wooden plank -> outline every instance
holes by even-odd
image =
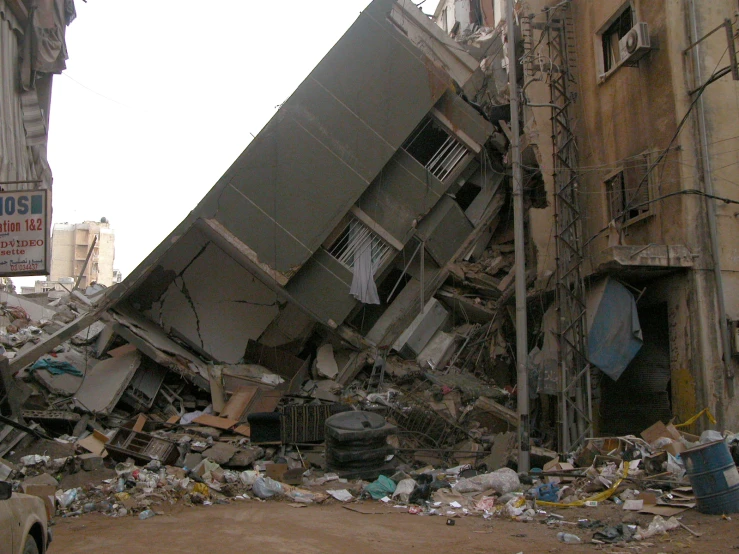
[[[283,396],[283,392],[275,390],[271,391],[260,390],[259,393],[252,404],[248,408],[247,413],[272,412],[276,409],[279,402]]]
[[[517,413],[486,397],[479,397],[475,403],[474,407],[492,414],[511,425],[518,428],[518,422],[519,422]]]
[[[222,418],[208,414],[204,414],[193,420],[194,423],[220,429],[227,430],[239,424],[237,420]]]
[[[237,389],[228,401],[227,401],[220,414],[221,417],[230,419],[239,420],[253,399],[260,387],[252,386],[242,386]]]
[[[242,435],[246,437],[250,437],[250,426],[247,424],[243,424],[234,428],[233,431],[234,432],[238,434]]]
[[[143,414],[139,414],[132,428],[135,431],[139,432],[144,430],[144,427],[147,421],[147,417]]]
[[[108,351],[108,355],[112,357],[119,357],[123,355],[137,350],[136,346],[132,344],[126,344]]]

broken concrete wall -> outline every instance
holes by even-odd
[[[147,317],[163,327],[165,331],[181,338],[197,350],[220,362],[235,363],[242,358],[248,340],[258,338],[278,313],[278,303],[276,294],[211,242],[198,229],[193,229],[163,256],[157,270],[130,301]]]

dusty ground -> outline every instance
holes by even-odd
[[[623,546],[570,545],[557,542],[556,535],[559,530],[571,530],[588,542],[593,532],[565,525],[561,528],[549,527],[540,523],[520,523],[502,519],[485,520],[478,517],[457,518],[454,526],[446,526],[446,518],[435,516],[427,517],[402,513],[368,515],[352,512],[337,504],[295,508],[284,502],[261,502],[253,501],[205,507],[176,506],[167,514],[142,521],[135,517],[111,518],[96,514],[70,519],[59,519],[53,528],[54,538],[50,553],[88,553],[113,552],[123,554],[146,553],[190,553],[206,554],[223,552],[322,553],[380,553],[384,554],[413,552],[434,553],[496,553],[581,552],[598,550],[611,553],[715,553],[739,550],[739,515],[730,520],[688,512],[683,513],[682,521],[703,536],[697,538],[682,529],[651,541],[633,542]],[[570,522],[585,517],[616,521],[625,514],[614,506],[603,506],[596,509],[573,509],[563,513]],[[652,516],[641,515],[640,522],[648,522]],[[364,506],[378,504],[367,502]]]

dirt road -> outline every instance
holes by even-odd
[[[478,517],[457,518],[454,526],[448,526],[444,517],[426,517],[404,513],[380,514],[362,514],[350,511],[337,504],[295,508],[284,502],[267,502],[250,501],[225,505],[191,508],[176,505],[168,514],[142,521],[135,517],[111,518],[94,514],[75,519],[59,519],[53,528],[54,536],[50,554],[96,553],[107,552],[122,554],[151,553],[163,554],[172,553],[268,552],[275,553],[380,553],[385,554],[414,552],[437,553],[497,553],[580,552],[598,550],[605,552],[634,552],[623,548],[599,547],[591,544],[573,545],[559,543],[555,537],[560,528],[550,528],[539,523],[519,523],[504,519],[485,520]],[[703,536],[696,538],[683,529],[653,540],[628,545],[640,547],[640,552],[690,552],[713,553],[739,550],[739,518],[728,520],[687,511],[682,520]],[[585,515],[580,510],[567,512],[567,519],[573,521]],[[574,533],[589,541],[593,531],[575,529]],[[622,513],[613,507],[610,519],[622,517]],[[649,522],[652,516],[639,516]]]

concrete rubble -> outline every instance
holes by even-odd
[[[434,331],[454,337],[453,346],[430,362],[402,356],[403,346],[385,358],[349,355],[341,341],[318,343],[308,360],[284,358],[278,375],[274,361],[246,355],[242,364],[207,366],[209,390],[200,379],[186,380],[179,369],[163,366],[140,349],[119,336],[111,339],[100,326],[76,335],[9,379],[5,370],[4,390],[25,391],[20,413],[6,429],[23,432],[13,445],[4,438],[0,474],[25,492],[42,497],[55,517],[75,517],[94,512],[114,517],[153,517],[174,505],[203,506],[260,499],[305,504],[339,503],[360,513],[406,512],[426,516],[508,518],[522,523],[541,522],[559,533],[600,544],[643,541],[680,527],[679,514],[697,505],[681,452],[720,439],[739,459],[739,435],[709,431],[697,437],[660,421],[636,436],[593,439],[577,451],[561,455],[542,446],[532,446],[532,472],[516,473],[516,422],[511,386],[500,387],[509,366],[506,326],[488,322],[446,326]],[[352,448],[340,450],[327,418],[349,412],[379,417],[378,432],[365,437],[367,427],[345,436]],[[43,343],[47,326],[16,310],[7,310],[10,326],[39,328],[38,340]],[[571,518],[567,508],[590,508],[611,507],[612,515]],[[350,361],[363,364],[349,373],[342,366]],[[474,288],[466,279],[455,279],[454,286]],[[378,444],[381,452],[377,463],[369,461]],[[338,369],[330,380],[324,372],[335,364]],[[97,402],[80,400],[82,390]],[[49,378],[67,378],[63,386]],[[264,353],[252,344],[251,355]],[[624,520],[614,524],[613,511]]]

